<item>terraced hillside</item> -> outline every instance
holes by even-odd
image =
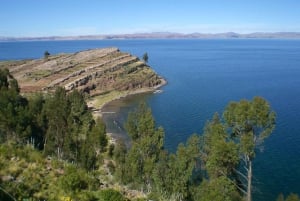
[[[13,75],[18,81],[22,93],[43,92],[53,91],[58,86],[62,86],[68,91],[76,89],[86,92],[92,97],[99,96],[103,96],[104,102],[114,99],[118,96],[123,96],[129,93],[133,93],[152,90],[164,83],[164,79],[159,76],[146,64],[142,61],[128,53],[121,52],[118,48],[111,48],[95,49],[77,52],[73,54],[67,54],[51,55],[46,58],[32,60],[8,61],[0,63],[0,68],[8,68]]]

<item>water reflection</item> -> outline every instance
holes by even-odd
[[[109,103],[102,108],[102,118],[106,125],[107,133],[117,140],[123,140],[127,147],[131,146],[130,145],[130,138],[126,132],[124,125],[127,119],[128,113],[132,111],[137,107],[140,102],[147,102],[149,98],[149,97],[153,95],[153,93],[145,93],[143,94],[133,95],[113,101]]]

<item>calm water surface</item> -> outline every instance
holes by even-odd
[[[104,116],[110,132],[123,133],[123,124],[129,111],[137,105],[140,100],[146,100],[151,107],[158,125],[163,126],[166,132],[166,147],[171,150],[175,150],[178,143],[185,141],[193,133],[201,134],[205,123],[216,112],[222,112],[227,103],[233,100],[237,101],[244,98],[251,99],[255,96],[262,96],[268,100],[277,114],[277,121],[276,130],[265,142],[264,146],[257,154],[254,165],[254,200],[261,201],[275,200],[280,192],[286,193],[293,192],[300,194],[300,56],[300,40],[256,40],[114,40],[92,41],[56,41],[34,42],[0,42],[0,60],[35,58],[43,57],[43,53],[47,50],[52,54],[64,52],[73,52],[93,48],[113,46],[119,47],[122,51],[126,51],[141,57],[145,51],[149,56],[149,63],[157,72],[168,80],[168,85],[162,88],[164,92],[160,94],[150,94],[132,97],[114,102],[106,107],[105,110],[117,113]],[[126,135],[120,135],[126,140]]]

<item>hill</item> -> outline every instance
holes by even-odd
[[[165,80],[153,71],[145,62],[140,60],[139,58],[128,53],[122,52],[117,48],[112,47],[110,48],[94,49],[82,51],[71,54],[45,55],[44,58],[32,60],[8,61],[0,62],[0,68],[8,68],[10,72],[18,81],[20,87],[21,93],[47,92],[52,91],[58,86],[62,86],[68,91],[75,89],[88,93],[90,107],[100,107],[111,100],[131,94],[152,91],[164,84]]]

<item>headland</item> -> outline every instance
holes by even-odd
[[[55,55],[51,55],[51,53],[45,53],[43,58],[37,59],[10,61],[6,61],[0,62],[0,68],[7,68],[10,72],[18,81],[21,93],[25,95],[35,93],[50,93],[54,91],[56,87],[63,87],[67,91],[71,91],[76,89],[85,93],[88,106],[93,112],[95,116],[101,115],[101,110],[104,105],[114,100],[131,95],[141,93],[154,92],[160,87],[166,84],[165,79],[160,76],[144,61],[139,59],[138,57],[122,51],[115,47],[85,50],[70,54],[63,53]]]

